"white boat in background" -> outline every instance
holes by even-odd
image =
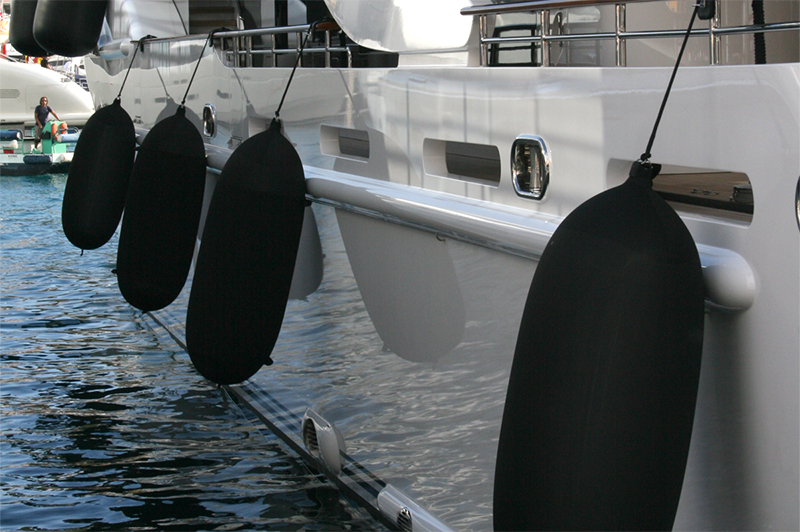
[[[290,298],[270,366],[225,390],[249,406],[276,433],[382,521],[403,530],[486,530],[498,525],[494,481],[508,382],[531,281],[554,231],[585,201],[623,183],[648,140],[694,7],[690,1],[537,0],[529,2],[357,0],[231,2],[195,0],[109,0],[98,51],[86,57],[86,71],[96,109],[113,103],[133,62],[120,102],[132,119],[140,141],[185,98],[186,116],[203,135],[207,160],[204,218],[223,167],[241,145],[268,127],[279,106],[305,35],[317,20],[280,112],[283,130],[302,160],[308,201]],[[705,288],[704,340],[691,439],[673,528],[677,530],[798,530],[800,526],[800,61],[800,1],[788,0],[761,2],[725,0],[705,3],[716,8],[713,17],[694,26],[653,146],[652,161],[663,166],[653,186],[677,212],[697,245]],[[184,299],[151,314],[157,328],[184,345]],[[520,507],[502,509],[506,514],[526,511],[525,496],[541,479],[519,478]],[[629,407],[654,399],[645,388],[627,398]],[[528,314],[553,319],[550,308],[534,308]],[[357,326],[342,327],[341,316],[356,317]],[[527,412],[505,413],[525,424]]]
[[[26,128],[26,134],[35,126],[34,110],[42,96],[47,96],[50,105],[62,120],[70,126],[82,127],[95,111],[91,95],[72,80],[58,72],[37,65],[15,61],[8,58],[0,58],[0,125],[3,129]]]
[[[5,57],[0,57],[0,151],[0,175],[37,175],[45,173],[67,173],[79,132],[78,128],[83,126],[94,112],[94,105],[90,94],[71,79],[59,73],[36,64],[28,64]],[[42,96],[47,96],[50,105],[61,119],[48,122],[42,144],[34,154],[34,110]],[[54,125],[57,130],[56,136],[50,133]]]

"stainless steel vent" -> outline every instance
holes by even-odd
[[[399,510],[397,517],[397,525],[400,530],[404,532],[413,532],[412,514],[408,507],[404,507]]]
[[[345,464],[346,450],[344,439],[338,429],[311,408],[308,408],[304,416],[301,430],[303,440],[307,450],[319,460],[325,468],[335,475],[339,475]]]
[[[426,532],[455,532],[390,484],[387,484],[379,493],[377,497],[377,505],[382,515],[386,517],[388,521],[395,523],[398,529],[403,531]]]
[[[303,425],[302,430],[302,435],[304,443],[306,447],[310,452],[315,453],[319,452],[319,444],[316,431],[314,424],[311,420],[307,420]]]

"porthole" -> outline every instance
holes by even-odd
[[[796,199],[795,197],[796,213],[795,211],[797,221],[798,223],[798,227],[800,230],[800,178],[798,178],[798,181],[796,189]]]
[[[215,117],[215,108],[213,104],[205,104],[203,111],[203,129],[204,135],[210,138],[214,137],[216,132]]]
[[[517,138],[512,145],[511,156],[512,179],[515,191],[521,197],[537,200],[543,199],[549,184],[550,156],[543,138],[525,135]]]

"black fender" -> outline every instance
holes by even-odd
[[[305,201],[305,182],[301,160],[291,144],[281,133],[279,121],[273,120],[269,128],[245,141],[231,156],[224,167],[209,206],[193,278],[186,322],[187,349],[193,363],[201,375],[218,384],[232,384],[246,380],[271,361],[270,356],[279,334],[290,290],[304,217]]]
[[[561,223],[543,252],[532,282],[521,323],[508,388],[499,443],[494,488],[494,525],[496,530],[670,530],[677,512],[692,431],[702,351],[704,315],[704,285],[698,253],[691,235],[677,214],[651,187],[658,168],[636,163],[627,182],[598,195],[578,207]]]
[[[203,200],[206,163],[204,143],[197,129],[186,117],[186,107],[179,107],[174,115],[157,123],[144,139],[135,160],[121,225],[117,261],[118,282],[121,293],[131,305],[145,311],[157,310],[170,304],[180,293],[186,281],[193,257]]]
[[[43,57],[49,55],[48,51],[39,44],[34,37],[33,29],[35,16],[37,7],[37,0],[11,0],[11,19],[9,25],[9,41],[14,48],[22,54],[37,57]]]
[[[135,157],[135,129],[130,117],[117,98],[113,103],[96,111],[87,122],[78,140],[70,167],[62,205],[62,226],[67,239],[78,248],[88,250],[99,248],[110,240],[116,230],[122,216]]]
[[[74,57],[83,56],[91,52],[96,46],[101,32],[108,3],[108,0],[38,0],[35,17],[33,23],[33,36],[38,44],[52,53],[68,57]]]

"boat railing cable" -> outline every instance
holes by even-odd
[[[206,46],[209,46],[209,43],[213,48],[213,44],[212,40],[214,35],[218,30],[216,29],[209,32],[208,36],[201,49],[200,54],[196,63],[195,68],[189,81],[183,98],[180,104],[180,107],[185,107],[185,103],[188,96],[189,91],[191,87],[196,74],[205,51]]]
[[[663,113],[668,99],[678,70],[689,38],[691,34],[692,27],[700,9],[701,3],[697,3],[694,7],[690,21],[687,29],[675,64],[666,90],[650,137],[645,151],[641,156],[639,162],[645,164],[649,164],[649,160],[651,156],[651,151]],[[707,0],[699,0],[704,6]]]
[[[294,66],[291,72],[279,104],[276,109],[273,121],[279,119],[279,114],[286,97],[296,71],[302,59],[302,54],[309,37],[313,32],[315,24],[310,26],[304,39],[302,40]]]
[[[121,95],[129,75],[132,67],[136,58],[137,52],[141,46],[143,49],[144,44],[147,39],[153,38],[153,35],[146,35],[138,41],[133,54],[118,94],[115,100],[121,100]]]

